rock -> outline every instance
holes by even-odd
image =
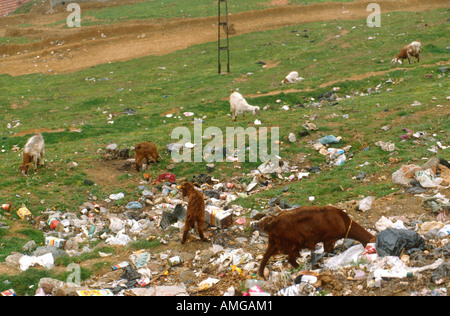
[[[119,153],[119,157],[123,159],[128,159],[129,157],[129,153],[130,149],[128,148],[123,148],[125,149],[121,149]]]
[[[34,240],[32,240],[28,241],[22,248],[22,251],[27,252],[31,252],[35,250],[37,246]]]
[[[45,294],[49,294],[52,295],[54,290],[55,290],[59,287],[62,287],[64,284],[64,282],[62,281],[50,278],[41,278],[38,284],[38,288],[40,288],[43,290]]]
[[[296,141],[296,137],[294,133],[290,133],[288,137],[289,141],[291,142],[295,142]]]
[[[86,185],[91,186],[95,184],[93,181],[86,179],[84,181],[85,186]]]
[[[88,290],[88,288],[86,287],[80,287],[66,283],[65,283],[60,286],[55,287],[52,292],[53,297],[54,296],[62,297],[73,296],[79,296],[77,292],[78,291],[84,290]]]
[[[436,175],[437,171],[437,168],[440,163],[440,159],[436,157],[434,157],[430,159],[420,167],[424,170],[431,169]]]
[[[365,179],[367,175],[365,175],[367,174],[363,171],[359,173],[356,177],[357,180],[361,180]]]
[[[20,269],[20,264],[19,262],[20,260],[23,256],[23,254],[18,253],[14,253],[6,257],[5,261],[7,265],[16,268]]]
[[[253,209],[250,214],[250,218],[254,220],[259,220],[264,217],[267,215],[263,212],[259,212],[258,210],[254,209]]]
[[[117,144],[113,143],[111,144],[110,144],[106,147],[106,151],[107,153],[110,152],[114,152],[118,151],[118,147],[119,148]]]
[[[401,168],[396,171],[392,174],[392,181],[397,184],[400,184],[404,186],[410,186],[410,183],[414,180],[415,172],[416,171],[422,170],[422,168],[416,165],[412,164],[410,165],[402,165]]]
[[[71,250],[76,251],[79,247],[79,245],[75,238],[70,238],[72,239],[67,240],[64,246],[64,248],[66,251],[70,251]]]
[[[65,251],[54,246],[50,246],[52,245],[48,246],[45,246],[37,248],[32,254],[32,256],[36,256],[37,257],[42,256],[46,254],[51,253],[55,261],[58,258],[65,256],[69,256],[68,255]]]

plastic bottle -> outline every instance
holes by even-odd
[[[409,278],[413,277],[413,273],[405,270],[395,271],[384,269],[378,269],[374,271],[374,276],[376,279],[379,278],[404,278],[408,277]]]
[[[438,231],[437,236],[437,237],[442,238],[449,235],[450,233],[450,225],[446,225]]]
[[[89,235],[91,237],[93,237],[94,234],[96,229],[96,224],[95,226],[94,224],[90,226]]]

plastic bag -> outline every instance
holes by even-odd
[[[119,200],[123,198],[124,198],[124,194],[121,192],[116,194],[112,194],[108,197],[112,200]]]
[[[378,231],[382,231],[390,227],[391,228],[402,229],[406,229],[403,222],[404,221],[398,220],[394,223],[389,219],[384,216],[383,216],[375,223],[375,227]]]
[[[324,266],[329,269],[335,270],[341,267],[348,265],[353,262],[356,262],[360,256],[364,253],[365,249],[361,244],[357,244],[339,255],[333,257],[329,259],[325,262]]]
[[[396,148],[395,144],[390,142],[385,142],[379,141],[375,143],[375,145],[381,147],[383,151],[387,151],[391,152],[395,150]]]
[[[198,285],[199,289],[200,290],[205,290],[211,288],[212,286],[220,281],[219,279],[209,277],[205,280],[199,283],[201,284]]]
[[[19,261],[20,265],[20,270],[25,271],[30,267],[36,265],[34,264],[38,264],[42,266],[47,269],[50,269],[54,267],[54,258],[52,254],[51,253],[47,253],[47,254],[40,256],[28,256],[26,255],[21,257]]]
[[[370,209],[375,198],[374,196],[369,196],[367,197],[366,197],[359,202],[358,207],[359,210],[364,212],[365,211],[370,210]]]
[[[121,245],[126,246],[131,240],[131,238],[129,236],[122,233],[119,233],[115,236],[111,236],[106,239],[106,243],[110,245]]]
[[[126,206],[127,209],[139,209],[143,207],[141,203],[137,201],[133,201],[129,202]]]
[[[109,227],[112,232],[117,233],[125,229],[125,222],[120,219],[117,217],[114,217],[110,218],[110,223]]]
[[[324,145],[334,143],[339,143],[340,139],[338,138],[333,135],[330,135],[323,137],[317,141]]]
[[[416,232],[405,229],[386,228],[388,229],[382,231],[377,234],[376,241],[376,247],[379,257],[390,256],[399,256],[404,248],[407,253],[413,252],[416,250],[424,250],[426,246],[424,239],[418,234]]]
[[[428,188],[437,186],[444,180],[441,178],[436,178],[434,173],[431,169],[417,171],[415,171],[415,179],[422,185],[420,186]]]

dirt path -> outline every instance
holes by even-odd
[[[149,55],[162,55],[194,45],[217,40],[217,17],[187,19],[177,18],[155,21],[129,21],[119,24],[100,26],[93,26],[69,29],[41,27],[19,28],[7,27],[2,36],[17,36],[37,39],[40,41],[22,45],[2,45],[0,52],[0,73],[6,73],[14,76],[40,72],[45,73],[61,73],[72,72],[104,63],[128,60]],[[229,19],[235,30],[237,35],[318,21],[359,19],[368,17],[367,5],[373,0],[344,3],[324,3],[305,6],[283,6],[254,11],[243,12],[230,15]],[[426,1],[416,0],[379,0],[382,13],[397,11],[421,11],[449,7],[447,0],[430,0]],[[26,15],[17,19],[26,19]]]

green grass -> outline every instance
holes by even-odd
[[[43,278],[51,278],[63,281],[67,281],[68,278],[73,271],[69,271],[61,273],[55,273],[54,271],[42,269],[29,269],[19,274],[13,275],[5,275],[7,274],[0,275],[0,292],[12,289],[20,296],[34,296],[38,287],[39,281]],[[84,280],[89,279],[92,273],[86,268],[80,268],[80,280]]]
[[[30,39],[19,37],[0,37],[0,45],[7,44],[25,44],[30,42]]]
[[[305,205],[335,203],[369,195],[382,197],[399,189],[390,180],[390,175],[404,163],[421,163],[423,157],[431,158],[436,155],[426,150],[437,141],[449,146],[450,123],[448,116],[426,115],[440,104],[448,111],[448,78],[439,76],[438,63],[450,59],[444,40],[448,32],[446,9],[417,13],[397,12],[382,16],[382,28],[368,28],[363,20],[310,23],[236,36],[231,39],[231,75],[217,75],[216,43],[201,44],[163,56],[152,56],[92,67],[75,73],[54,75],[36,74],[15,77],[0,74],[0,148],[6,151],[0,153],[0,202],[21,206],[23,202],[35,216],[51,207],[61,211],[76,210],[91,194],[103,199],[122,190],[131,196],[136,190],[127,183],[129,175],[118,176],[117,182],[106,186],[85,186],[93,162],[102,159],[96,151],[114,141],[122,147],[150,139],[158,145],[163,156],[161,163],[149,171],[157,177],[171,162],[164,146],[175,141],[170,135],[175,127],[187,127],[193,135],[192,117],[184,117],[183,112],[192,111],[197,119],[204,117],[203,130],[211,126],[219,127],[225,133],[226,127],[253,127],[254,117],[248,115],[233,122],[229,116],[228,97],[231,89],[238,88],[243,95],[257,95],[247,99],[251,105],[271,106],[258,116],[264,126],[278,126],[280,130],[280,155],[290,161],[298,155],[306,155],[310,165],[325,165],[326,158],[311,148],[310,142],[330,134],[343,137],[338,147],[350,145],[352,157],[340,166],[328,169],[297,182],[283,185],[289,191],[282,196],[288,203]],[[65,131],[43,134],[46,142],[46,167],[26,178],[19,175],[20,156],[10,149],[17,144],[21,149],[30,135],[18,137],[14,133],[43,127]],[[23,223],[26,229],[12,236],[0,229],[0,242],[4,244],[0,254],[0,262],[12,251],[18,251],[29,238],[43,243],[42,233],[35,233],[29,224]],[[422,40],[423,50],[420,63],[393,68],[390,61],[403,45],[418,38]],[[363,92],[382,83],[382,92],[341,100],[334,106],[303,106],[335,86],[340,86],[339,96],[352,95],[355,91]],[[244,175],[259,165],[259,161],[238,163],[218,162],[212,175],[218,179],[234,175],[247,184],[252,178]],[[250,209],[264,206],[267,200],[282,193],[280,187],[234,201]],[[173,171],[178,178],[206,172],[206,162],[197,163],[179,162]],[[316,115],[318,130],[292,144],[287,139],[290,132],[301,132],[305,121]],[[410,140],[400,142],[404,127],[426,132],[434,138],[417,144]],[[390,163],[390,155],[373,144],[379,140],[395,142],[398,152],[392,157],[402,159],[400,163]],[[307,80],[297,85],[279,86],[283,76],[295,69]],[[33,285],[42,275],[52,275],[50,271],[27,272],[20,277]],[[142,12],[142,5],[160,5],[157,1],[138,3],[133,11],[123,11],[126,20]],[[361,170],[374,177],[369,183],[353,179]],[[0,210],[1,219],[13,223],[19,219],[14,211],[9,218]],[[262,68],[259,61],[280,63],[275,68]],[[68,171],[66,165],[73,160],[81,166]],[[131,116],[122,113],[125,108],[136,109],[137,113]],[[122,18],[111,13],[103,13],[114,21]],[[370,72],[380,72],[363,79],[356,77]],[[153,247],[146,242],[139,241],[138,248]],[[450,159],[447,151],[438,153],[439,157]],[[288,104],[293,110],[287,112],[279,109]],[[172,119],[162,115],[169,111],[175,112]],[[304,92],[286,93],[290,88],[300,89]],[[114,124],[108,124],[108,114],[113,114]],[[304,29],[308,29],[309,39],[301,36]],[[68,131],[72,127],[81,128],[81,133]],[[20,126],[8,129],[7,123],[15,125],[19,120]],[[388,78],[399,84],[385,84]],[[274,91],[282,91],[276,95],[263,95]],[[418,106],[410,106],[415,100],[422,103]],[[385,125],[391,126],[386,132],[380,129]],[[0,289],[10,286],[0,281]],[[312,203],[308,199],[309,195],[317,198]],[[98,263],[97,270],[108,263]],[[32,291],[24,288],[19,291],[28,293]],[[245,5],[257,4],[252,0]],[[238,83],[236,78],[246,78]],[[179,10],[175,4],[171,10]],[[132,177],[141,177],[133,172]],[[427,23],[427,27],[416,27]],[[83,257],[75,260],[89,260]]]
[[[188,18],[216,16],[218,11],[217,5],[217,1],[211,0],[187,0],[183,1],[173,0],[155,1],[145,1],[137,3],[84,11],[81,3],[82,15],[82,25],[97,25],[121,22],[129,20],[158,19],[175,18]],[[252,10],[258,10],[270,7],[270,1],[252,0],[245,1],[228,1],[228,13],[237,13]],[[289,5],[308,5],[313,3],[334,2],[352,2],[355,0],[314,0],[312,1],[290,0]],[[54,25],[65,23],[65,21],[61,21]],[[221,9],[224,10],[223,4]]]
[[[356,150],[361,150],[361,142],[366,146],[373,145],[373,134],[382,126],[405,115],[406,121],[414,118],[413,113],[425,107],[412,108],[408,106],[416,100],[426,105],[433,96],[443,98],[440,83],[446,80],[435,77],[438,66],[423,67],[449,58],[448,51],[440,49],[439,39],[445,35],[445,9],[418,14],[416,20],[423,19],[431,25],[419,33],[410,31],[416,22],[404,18],[411,13],[398,12],[383,17],[383,28],[373,29],[364,26],[365,21],[334,21],[327,23],[314,23],[233,37],[232,42],[232,75],[216,75],[215,43],[202,44],[164,56],[155,56],[93,67],[74,74],[50,75],[37,74],[17,77],[2,75],[0,79],[4,92],[0,97],[0,120],[7,123],[20,119],[21,126],[10,130],[2,123],[0,130],[3,136],[2,145],[9,149],[16,144],[22,147],[28,136],[10,137],[11,133],[38,127],[57,128],[77,127],[82,129],[81,133],[68,132],[44,133],[47,146],[47,158],[52,168],[45,168],[38,175],[27,178],[17,178],[18,155],[9,151],[1,155],[6,165],[15,165],[15,168],[5,168],[0,176],[0,186],[7,192],[6,196],[14,203],[32,203],[40,211],[43,207],[37,202],[43,199],[48,203],[57,203],[62,199],[61,207],[73,207],[82,201],[86,188],[83,184],[86,174],[77,170],[68,172],[64,167],[69,162],[88,163],[99,158],[94,152],[111,141],[130,146],[143,139],[153,139],[162,149],[172,141],[170,134],[175,127],[184,126],[193,131],[192,118],[184,118],[183,112],[192,110],[197,118],[207,115],[203,127],[216,126],[223,130],[232,123],[227,115],[229,110],[227,98],[231,89],[239,88],[244,95],[288,89],[294,86],[278,86],[284,75],[295,68],[307,79],[297,87],[312,91],[251,98],[250,103],[262,107],[272,105],[270,110],[261,112],[261,122],[270,126],[280,126],[281,139],[286,139],[290,131],[302,131],[303,116],[315,114],[316,108],[300,108],[287,112],[275,110],[281,106],[302,103],[310,97],[316,98],[336,85],[341,87],[341,95],[350,94],[352,90],[363,91],[389,79],[404,79],[400,86],[392,86],[394,91],[341,101],[338,107],[320,109],[322,118],[335,112],[339,115],[347,114],[351,117],[346,120],[336,118],[321,122],[316,135],[338,133]],[[421,64],[403,65],[405,69],[393,70],[389,61],[403,43],[417,37],[422,38],[424,49]],[[311,161],[323,162],[323,158],[307,148],[306,144],[290,145],[286,141],[280,152],[289,156],[305,152],[311,155]],[[391,71],[364,80],[335,83],[321,89],[319,85],[358,74],[376,71]],[[174,171],[180,176],[204,172],[206,163],[179,164]],[[229,163],[218,163],[222,173],[230,175],[235,171]],[[279,61],[279,66],[269,69],[262,68],[258,61]],[[235,125],[245,128],[254,118],[247,116],[245,120],[239,119]],[[403,126],[387,132],[387,139],[395,139]],[[183,118],[167,118],[160,114],[176,108],[175,116]],[[125,108],[135,108],[138,114],[131,116],[121,114]],[[302,38],[295,31],[308,29],[309,39]],[[233,79],[252,72],[244,82],[236,83]],[[258,164],[245,162],[243,169],[255,168]],[[374,120],[381,111],[385,111],[384,121]],[[435,71],[434,79],[424,79],[424,74]],[[114,124],[107,124],[107,116],[114,113]],[[354,131],[361,133],[361,139],[352,140]],[[341,32],[340,28],[349,32],[338,38],[333,37]],[[24,105],[17,109],[11,109],[10,104]],[[164,167],[171,162],[166,158],[160,165]],[[376,40],[366,40],[370,36],[376,36]],[[275,104],[277,99],[283,100],[280,105]],[[334,49],[334,53],[329,52],[330,47]]]

